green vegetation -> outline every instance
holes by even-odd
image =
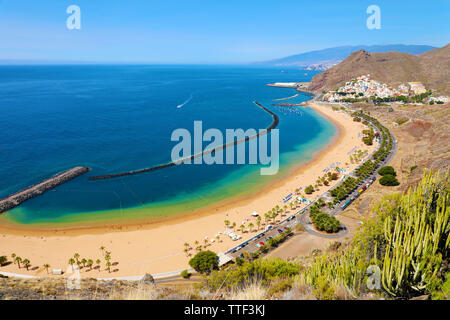
[[[305,188],[305,192],[306,194],[310,194],[314,192],[315,190],[313,186],[311,185],[310,185]]]
[[[266,252],[271,248],[277,247],[278,245],[279,244],[283,242],[292,234],[292,230],[290,228],[286,228],[288,229],[286,230],[277,236],[274,237],[268,240],[265,245],[260,247],[260,249],[259,249],[261,253],[265,253]]]
[[[450,213],[449,174],[427,173],[415,189],[411,189],[404,195],[395,194],[385,197],[374,210],[378,216],[365,221],[361,229],[354,237],[353,243],[340,252],[325,254],[316,258],[310,268],[304,271],[307,283],[315,288],[315,296],[325,295],[333,297],[338,289],[344,287],[353,297],[357,297],[366,292],[371,291],[367,287],[367,268],[371,265],[379,266],[381,273],[381,284],[383,292],[389,296],[407,298],[424,294],[430,294],[439,297],[442,292],[448,291],[448,278],[444,281],[446,274],[445,266],[442,262],[448,259],[450,240]]]
[[[0,256],[0,266],[1,266],[5,265],[8,261],[7,257],[5,256]]]
[[[214,269],[217,269],[218,265],[218,259],[217,255],[213,252],[208,250],[209,251],[203,251],[198,253],[189,261],[189,265],[196,270],[196,271],[201,273],[206,272],[210,272]]]
[[[398,186],[400,183],[396,178],[395,176],[390,174],[386,174],[379,180],[380,184],[384,186]]]
[[[395,176],[396,176],[396,173],[393,167],[391,166],[385,166],[381,168],[378,172],[379,174],[383,176],[389,174]]]
[[[219,289],[228,289],[241,288],[251,283],[257,279],[266,284],[273,280],[288,279],[292,279],[293,276],[298,275],[301,269],[300,264],[285,261],[280,259],[259,259],[252,261],[245,261],[242,265],[237,267],[214,271],[205,279],[205,285],[211,290],[215,291]]]
[[[335,204],[344,199],[379,166],[380,162],[386,158],[392,148],[392,138],[387,128],[385,127],[376,119],[367,115],[360,111],[352,113],[353,118],[358,118],[370,122],[377,128],[381,135],[382,141],[378,150],[374,152],[371,158],[360,165],[355,171],[356,179],[352,177],[348,177],[338,186],[330,191],[330,193],[334,198],[333,203]]]
[[[373,129],[370,126],[369,129],[364,130],[362,131],[363,135],[362,141],[367,145],[369,145],[369,146],[373,144],[373,140],[375,136],[374,133]],[[367,121],[366,122],[367,124]]]
[[[328,233],[335,233],[339,231],[340,226],[340,222],[333,216],[328,215],[327,213],[321,211],[317,213],[310,213],[310,216],[313,223],[316,228],[321,231],[325,231]]]
[[[410,172],[414,171],[416,168],[417,170],[417,167],[419,166],[415,165],[410,168]]]
[[[189,270],[183,270],[180,274],[183,278],[187,279],[192,275],[187,271]]]
[[[399,126],[409,121],[409,118],[405,118],[407,117],[403,118],[399,118],[395,120],[395,124],[396,122],[398,126],[399,124]]]

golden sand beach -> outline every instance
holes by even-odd
[[[193,247],[196,240],[203,245],[206,238],[209,245],[208,250],[222,253],[237,244],[224,234],[225,228],[224,220],[235,222],[238,228],[243,223],[246,227],[251,221],[256,226],[256,219],[250,214],[255,211],[262,216],[276,205],[283,206],[282,198],[300,186],[314,184],[318,177],[323,175],[323,169],[333,163],[340,162],[340,167],[350,171],[359,164],[350,164],[348,152],[356,147],[371,153],[376,146],[365,146],[357,135],[366,127],[359,122],[354,122],[350,116],[342,112],[335,112],[331,108],[311,102],[307,106],[311,107],[332,121],[338,129],[335,137],[328,147],[319,152],[310,162],[301,164],[285,179],[267,186],[251,197],[231,200],[218,206],[207,208],[179,216],[147,223],[105,227],[99,227],[54,231],[25,230],[9,226],[0,226],[1,247],[0,255],[6,255],[10,259],[12,253],[32,261],[29,270],[12,264],[2,267],[0,271],[37,276],[48,276],[43,264],[50,263],[50,269],[66,270],[69,260],[76,252],[83,258],[102,261],[100,270],[82,269],[81,276],[100,278],[136,276],[147,273],[156,274],[170,272],[188,268],[189,257],[183,251],[186,243]],[[112,268],[106,271],[101,246],[111,253]],[[335,180],[328,187],[324,186],[306,198],[313,200],[336,184]],[[248,232],[234,231],[245,240],[251,238],[257,231]],[[219,232],[223,232],[218,241],[215,237]],[[294,210],[288,211],[287,215],[293,214]],[[192,254],[197,253],[191,249]]]

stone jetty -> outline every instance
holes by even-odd
[[[10,210],[15,207],[26,201],[60,185],[81,175],[91,170],[88,167],[78,166],[63,172],[59,173],[48,179],[42,182],[38,183],[4,198],[0,199],[0,213]]]

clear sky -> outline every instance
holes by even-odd
[[[343,45],[374,44],[423,44],[442,46],[448,43],[450,38],[450,0],[353,0],[349,1],[323,0],[166,0],[0,0],[0,59],[109,62],[154,63],[244,63],[278,58],[307,51]],[[67,17],[66,8],[73,3],[81,8],[81,30],[69,30],[66,26]],[[381,10],[381,30],[369,30],[366,25],[368,5],[377,4]]]

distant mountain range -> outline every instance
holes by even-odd
[[[282,58],[258,63],[259,64],[279,66],[296,66],[308,70],[326,70],[348,57],[353,51],[364,50],[368,52],[388,52],[397,51],[414,55],[418,55],[434,49],[436,49],[436,47],[425,45],[413,45],[393,44],[391,45],[375,45],[369,46],[365,45],[351,46],[343,46],[307,52]]]
[[[360,50],[352,53],[343,61],[331,68],[313,77],[308,89],[316,92],[320,92],[324,90],[334,90],[344,83],[361,75],[370,74],[372,79],[393,85],[414,81],[420,81],[428,88],[437,90],[442,93],[446,94],[450,94],[450,44],[441,48],[437,48],[419,55],[397,52],[381,52],[371,53],[365,50]]]

